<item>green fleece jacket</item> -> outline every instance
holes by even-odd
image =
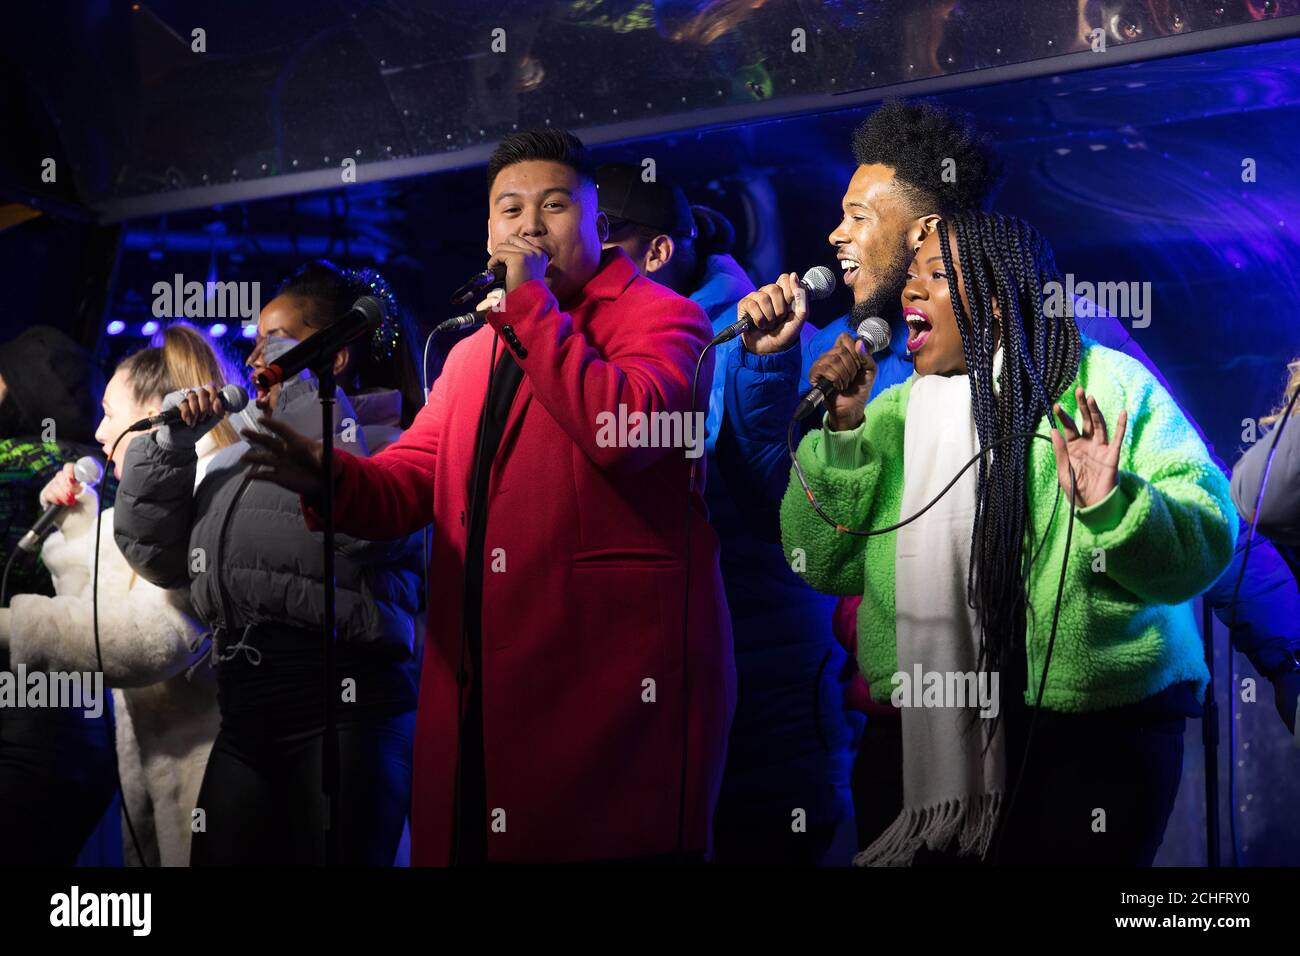
[[[1079,373],[1060,401],[1073,417],[1077,385],[1095,398],[1112,429],[1121,408],[1129,411],[1117,487],[1100,503],[1077,509],[1057,635],[1042,701],[1047,709],[1088,711],[1134,703],[1181,681],[1198,681],[1201,695],[1208,680],[1198,628],[1189,602],[1221,576],[1234,551],[1237,524],[1227,481],[1170,395],[1138,361],[1085,339]],[[793,472],[781,509],[782,539],[791,565],[814,588],[837,595],[863,595],[857,620],[859,668],[879,699],[886,699],[897,664],[895,624],[895,536],[891,534],[863,538],[839,532],[815,514]],[[861,531],[897,523],[903,491],[904,421],[914,375],[870,401],[862,424],[850,431],[815,430],[805,437],[796,453],[813,492],[831,519]],[[1058,483],[1054,453],[1048,441],[1031,442],[1028,493],[1031,504],[1025,547],[1030,550],[1047,534],[1046,543],[1029,576],[1027,613],[1028,703],[1035,702],[1049,636],[1069,517],[1065,491],[1052,521]],[[1049,434],[1045,416],[1037,433]]]

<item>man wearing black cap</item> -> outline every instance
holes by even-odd
[[[715,446],[740,441],[731,429],[722,430],[725,376],[716,373],[709,389],[705,500],[721,545],[720,561],[732,620],[737,670],[738,701],[715,819],[715,860],[720,864],[815,865],[823,861],[838,824],[849,816],[849,769],[862,718],[845,714],[840,676],[848,656],[833,638],[829,620],[833,599],[815,593],[788,568],[773,529],[756,529],[741,516],[753,511],[736,505],[747,488],[729,488],[715,460]],[[737,319],[737,302],[755,287],[730,253],[735,241],[734,227],[718,212],[689,204],[681,188],[665,180],[647,181],[638,165],[604,165],[597,173],[600,209],[611,222],[606,247],[621,246],[644,275],[701,304],[716,333]],[[728,353],[742,344],[738,337],[718,347],[715,368],[726,369]],[[810,733],[791,732],[799,727],[816,729]]]
[[[619,246],[630,256],[642,274],[684,296],[691,296],[695,289],[699,262],[695,242],[698,232],[692,209],[681,189],[668,182],[645,180],[641,167],[623,164],[608,164],[598,171],[599,208],[610,218],[610,233],[604,247]]]
[[[48,326],[34,326],[0,347],[0,562],[10,569],[6,599],[14,593],[54,594],[50,576],[37,556],[16,551],[17,541],[39,516],[39,491],[65,464],[89,453],[94,424],[96,371],[87,352],[60,331]],[[115,754],[105,715],[92,719],[76,708],[9,708],[0,703],[0,865],[71,865],[107,808],[116,787],[113,770]],[[0,644],[0,671],[10,668],[7,647]]]

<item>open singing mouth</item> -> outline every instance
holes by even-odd
[[[851,287],[860,272],[860,263],[855,259],[851,257],[840,257],[839,260],[842,270],[842,275],[845,285]]]
[[[933,330],[932,324],[928,316],[921,310],[913,306],[905,308],[903,314],[909,330],[907,348],[909,352],[915,352],[923,346],[930,336]]]

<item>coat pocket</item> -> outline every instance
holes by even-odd
[[[574,553],[572,559],[575,572],[607,569],[614,570],[622,568],[634,569],[643,568],[672,569],[679,568],[681,564],[679,556],[672,552],[660,549],[622,548],[607,548],[587,550]]]
[[[673,595],[680,597],[681,570],[675,555],[667,552],[605,550],[573,556],[575,638],[574,687],[582,687],[586,740],[569,742],[577,752],[585,752],[581,779],[590,783],[586,809],[588,825],[616,840],[619,855],[631,856],[661,852],[666,834],[675,833],[675,812],[681,769],[681,729],[680,602],[674,604]]]

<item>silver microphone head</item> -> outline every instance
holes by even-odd
[[[870,317],[861,321],[856,330],[856,337],[866,342],[872,353],[882,351],[889,346],[891,339],[891,331],[888,323],[878,317]]]
[[[835,290],[836,282],[835,274],[826,266],[816,266],[806,272],[801,282],[807,289],[809,295],[812,300],[818,300],[826,298]]]
[[[243,410],[248,405],[248,395],[246,390],[239,385],[231,383],[224,386],[220,392],[225,412],[232,414]]]
[[[74,474],[76,479],[81,485],[89,487],[98,485],[103,475],[103,469],[99,461],[91,456],[85,456],[77,460],[74,466]]]

